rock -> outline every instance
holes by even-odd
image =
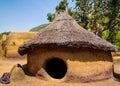
[[[11,78],[10,76],[11,81],[13,81],[24,80],[25,78],[25,74],[23,70],[21,65],[17,64],[18,65],[14,65],[11,71]]]

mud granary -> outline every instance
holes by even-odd
[[[110,43],[102,39],[91,32],[90,32],[86,30],[82,27],[78,25],[76,21],[70,16],[69,16],[67,12],[62,10],[59,10],[56,14],[55,18],[52,23],[51,23],[41,31],[34,37],[19,47],[18,51],[20,55],[24,55],[27,54],[27,65],[28,71],[34,75],[38,75],[42,76],[46,78],[50,77],[49,80],[54,79],[66,81],[75,81],[84,82],[93,81],[111,78],[112,76],[112,57],[111,52],[117,51],[117,48]],[[44,69],[45,71],[43,72],[39,72]]]

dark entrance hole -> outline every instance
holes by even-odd
[[[48,60],[45,67],[46,72],[52,77],[56,79],[60,79],[64,77],[67,71],[67,66],[65,62],[61,59],[57,58],[53,58],[49,60]]]

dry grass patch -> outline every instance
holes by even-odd
[[[9,34],[6,39],[8,39],[3,42],[4,44],[5,42],[4,51],[4,55],[9,58],[12,57],[12,58],[21,57],[18,53],[18,49],[20,45],[21,45],[27,41],[35,35],[37,34],[34,32],[13,32]]]

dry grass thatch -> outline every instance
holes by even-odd
[[[33,49],[39,46],[39,47],[42,46],[46,46],[44,47],[51,46],[59,46],[76,47],[87,47],[97,49],[108,51],[117,51],[117,48],[110,43],[104,40],[97,36],[93,33],[86,30],[77,24],[77,22],[64,11],[59,11],[56,13],[56,17],[50,25],[49,25],[37,34],[37,36],[36,36],[21,46],[19,48],[19,53],[22,55],[26,54],[28,51]]]

